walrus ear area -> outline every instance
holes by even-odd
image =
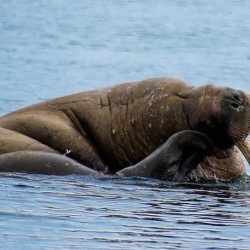
[[[172,138],[172,157],[170,157],[168,161],[169,167],[167,171],[164,175],[164,179],[169,179],[175,181],[184,181],[186,176],[194,169],[198,166],[198,164],[202,161],[204,157],[209,156],[213,154],[214,147],[211,141],[205,134],[195,131],[186,130],[175,134]]]

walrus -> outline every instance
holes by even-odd
[[[46,159],[55,157],[60,162],[64,157],[82,165],[84,169],[89,169],[107,174],[116,174],[122,176],[130,176],[136,173],[135,169],[144,168],[146,177],[150,167],[154,169],[152,177],[163,179],[178,180],[232,181],[246,175],[244,162],[236,145],[240,148],[247,159],[249,158],[249,147],[244,143],[250,129],[250,121],[249,96],[247,92],[224,87],[218,87],[210,84],[196,87],[181,79],[169,78],[152,78],[140,82],[126,83],[107,88],[80,93],[54,99],[27,107],[0,117],[0,155],[3,162],[9,157],[13,159],[20,159],[20,151],[25,156],[33,160],[35,156]],[[182,136],[185,143],[179,145],[178,150],[173,151],[176,155],[180,155],[180,162],[184,159],[184,164],[180,163],[178,167],[173,167],[174,163],[166,165],[166,161],[162,161],[166,168],[158,167],[158,160],[151,161],[151,159],[162,159],[162,152],[173,160],[170,145],[176,145]],[[201,145],[209,141],[213,146],[213,152],[196,147],[196,153],[191,150],[187,150],[187,145],[192,145],[193,140],[197,139],[197,133],[199,133]],[[16,160],[12,160],[12,170],[20,171],[18,167],[13,167]],[[0,160],[0,171],[7,171],[2,165]],[[36,167],[31,167],[30,171],[36,172]],[[150,166],[149,162],[154,162]]]

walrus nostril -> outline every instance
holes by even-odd
[[[235,103],[231,103],[231,105],[233,108],[237,109],[241,106],[239,104]]]
[[[234,90],[236,89],[227,88],[227,92],[225,94],[225,99],[232,101],[234,103],[238,104],[240,106],[244,104],[245,96],[244,98],[244,93],[242,91]]]
[[[240,111],[240,109],[243,105],[244,107],[244,98],[241,93],[235,90],[229,89],[229,91],[227,97],[226,97],[229,101],[230,106],[237,110],[238,111]]]
[[[242,99],[239,93],[234,93],[233,96],[234,100],[241,103],[242,101]]]
[[[234,93],[233,96],[235,100],[241,102],[241,99],[239,93]]]

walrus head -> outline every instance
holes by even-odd
[[[244,140],[248,135],[250,131],[250,95],[246,92],[229,88],[218,87],[211,85],[206,85],[201,87],[195,87],[188,91],[185,96],[188,105],[184,104],[189,114],[187,118],[188,120],[189,127],[193,130],[199,131],[207,135],[218,148],[227,149],[231,147],[240,141]]]
[[[250,148],[246,142],[246,139],[250,131],[250,96],[247,92],[230,88],[217,87],[213,85],[207,85],[200,87],[195,87],[181,96],[187,100],[187,105],[184,104],[184,110],[186,110],[188,122],[190,129],[204,133],[209,137],[215,146],[221,149],[228,149],[235,145],[237,145],[248,161],[250,163]]]

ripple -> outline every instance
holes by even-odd
[[[52,240],[54,246],[65,244],[69,247],[74,247],[78,244],[82,246],[90,246],[94,242],[97,249],[102,247],[107,248],[120,245],[120,250],[129,247],[132,242],[138,248],[149,247],[153,249],[163,248],[169,243],[173,248],[177,247],[182,248],[190,244],[195,248],[199,248],[200,241],[209,240],[211,248],[223,249],[225,242],[229,242],[234,247],[241,241],[243,246],[247,244],[248,240],[247,236],[249,231],[249,192],[229,184],[217,189],[213,186],[201,185],[196,186],[184,184],[168,183],[146,179],[141,180],[135,179],[106,179],[71,176],[67,177],[45,177],[33,175],[21,176],[11,176],[1,179],[2,185],[8,192],[8,197],[2,198],[2,207],[0,214],[2,219],[0,233],[4,233],[8,239],[15,238],[17,242],[25,239]],[[20,230],[20,224],[26,222],[29,226]],[[242,234],[236,237],[234,233],[239,227]],[[230,202],[220,201],[221,198],[233,200]],[[68,244],[66,240],[71,240],[78,243]],[[54,232],[53,237],[49,232],[52,228]]]

